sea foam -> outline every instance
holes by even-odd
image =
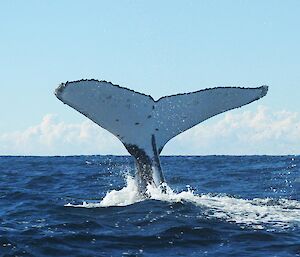
[[[300,202],[295,200],[283,199],[272,199],[268,198],[262,199],[258,198],[252,199],[242,199],[226,195],[203,194],[199,195],[195,194],[192,190],[188,189],[186,191],[178,192],[173,191],[169,186],[165,184],[166,193],[164,193],[158,188],[148,185],[147,190],[147,194],[150,199],[173,203],[178,202],[189,202],[195,205],[203,208],[204,214],[208,219],[215,218],[238,224],[242,227],[249,226],[255,229],[263,229],[267,227],[280,228],[289,228],[295,226],[300,226]],[[76,205],[70,203],[64,206],[72,207],[93,208],[99,208],[117,206],[125,206],[140,202],[149,199],[140,195],[138,191],[138,187],[133,177],[127,174],[126,179],[126,186],[119,190],[114,190],[107,192],[105,197],[98,203],[90,203],[86,202]]]

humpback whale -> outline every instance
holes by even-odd
[[[214,116],[221,113],[246,105],[263,97],[267,94],[268,87],[264,86],[253,88],[229,87],[218,87],[200,90],[195,92],[165,96],[155,100],[150,96],[110,83],[112,82],[93,80],[79,80],[60,84],[55,91],[56,97],[64,103],[73,108],[116,136],[123,144],[127,150],[133,157],[135,161],[136,171],[136,178],[140,193],[145,194],[148,183],[163,189],[165,180],[162,171],[159,156],[167,142],[177,135]]]

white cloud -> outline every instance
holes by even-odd
[[[97,125],[88,120],[81,123],[73,124],[69,124],[59,121],[55,115],[47,114],[42,120],[40,124],[30,127],[24,131],[11,132],[0,135],[0,155],[61,155],[84,154],[107,154],[111,153],[118,154],[125,154],[126,151],[118,139]]]
[[[176,154],[180,155],[189,154],[203,155],[212,154],[272,154],[276,155],[285,154],[299,154],[300,150],[300,114],[286,111],[275,112],[265,107],[260,107],[255,111],[239,111],[229,112],[209,122],[205,122],[171,140],[164,149],[163,154]],[[24,131],[19,131],[0,134],[0,155],[61,155],[84,154],[127,154],[126,150],[118,140],[108,132],[88,120],[81,123],[69,124],[59,120],[55,115],[46,115],[42,120],[40,124],[28,128]]]
[[[267,107],[259,106],[256,111],[238,111],[225,113],[217,120],[213,123],[204,123],[180,135],[176,138],[166,147],[165,152],[168,153],[173,150],[176,154],[180,154],[180,151],[186,154],[234,154],[238,155],[249,154],[268,154],[275,155],[296,154],[300,153],[300,114],[286,111],[273,111]]]

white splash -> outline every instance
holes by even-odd
[[[109,192],[107,192],[105,197],[103,198],[101,202],[97,203],[91,203],[83,202],[82,204],[78,205],[74,205],[69,203],[64,206],[69,207],[76,207],[91,208],[104,207],[121,206],[125,206],[133,204],[141,201],[146,199],[139,194],[137,185],[133,177],[129,175],[126,175],[126,186],[123,188],[119,190],[113,190]]]
[[[147,193],[151,199],[168,202],[189,202],[195,205],[203,208],[203,213],[208,219],[215,218],[220,219],[239,224],[242,226],[249,226],[256,229],[263,229],[267,226],[280,227],[282,228],[296,226],[300,226],[300,202],[295,200],[282,199],[276,200],[267,198],[265,199],[259,199],[259,198],[251,200],[235,198],[230,196],[206,194],[198,195],[189,190],[178,193],[174,192],[168,185],[163,185],[166,189],[166,193],[162,193],[161,189],[149,185],[147,188]],[[139,194],[137,185],[133,177],[126,175],[126,186],[120,190],[113,190],[107,193],[101,202],[97,203],[91,203],[83,202],[82,204],[78,205],[67,204],[66,206],[90,208],[120,206],[125,206],[142,201],[146,199]]]
[[[106,195],[100,203],[101,208],[102,207],[119,206],[125,206],[139,202],[145,199],[140,195],[138,191],[138,187],[134,178],[127,174],[126,179],[126,186],[120,190],[113,190],[107,193]]]

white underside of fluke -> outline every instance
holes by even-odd
[[[58,98],[119,138],[130,154],[134,157],[136,165],[136,179],[140,193],[143,195],[147,194],[147,185],[152,185],[164,192],[166,191],[164,184],[165,180],[160,165],[159,156],[164,146],[170,139],[207,119],[220,113],[246,105],[266,95],[268,88],[264,86],[257,88],[217,88],[201,90],[196,92],[163,97],[156,101],[152,97],[124,88],[117,86],[105,81],[87,80],[81,80],[79,81],[69,82],[62,84],[56,89],[55,93]]]
[[[170,139],[207,119],[223,112],[243,106],[261,98],[266,95],[269,87],[265,86],[254,88],[245,88],[223,87],[201,90],[196,92],[163,97],[156,101],[152,97],[124,88],[114,85],[110,82],[93,80],[81,80],[61,84],[55,91],[56,96],[63,102],[72,107],[96,123],[116,136],[122,141],[124,145],[134,145],[145,151],[151,159],[153,155],[152,135],[154,135],[157,149],[159,154],[165,145]]]

